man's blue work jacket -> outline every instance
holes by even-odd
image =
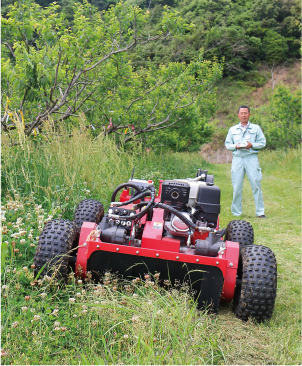
[[[229,129],[228,134],[225,141],[225,145],[228,150],[232,151],[233,156],[239,157],[250,156],[255,155],[256,156],[261,148],[265,147],[266,143],[265,137],[260,127],[258,125],[250,123],[244,132],[240,127],[240,123],[234,126]],[[248,140],[253,146],[249,149],[242,148],[237,150],[236,148],[237,143],[246,143]]]

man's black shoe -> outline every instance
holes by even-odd
[[[257,217],[259,218],[266,218],[268,217],[264,215],[260,215],[260,216]]]

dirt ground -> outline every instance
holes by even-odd
[[[232,152],[228,151],[225,147],[219,147],[215,150],[212,146],[210,142],[209,144],[204,144],[200,153],[205,160],[210,163],[215,163],[219,164],[230,163],[232,162]]]
[[[266,102],[265,94],[268,89],[273,89],[279,83],[284,85],[291,86],[295,89],[301,86],[301,80],[298,75],[300,75],[301,71],[301,66],[299,60],[290,67],[287,67],[283,65],[274,68],[264,67],[260,72],[266,75],[268,79],[267,83],[262,86],[263,87],[258,87],[255,91],[251,93],[251,97],[253,100],[255,107],[258,107],[262,105]],[[224,141],[213,141],[208,143],[201,146],[200,154],[207,162],[212,163],[223,164],[232,162],[232,153],[224,147]]]

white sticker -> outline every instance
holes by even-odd
[[[154,222],[153,225],[153,229],[157,229],[161,230],[163,225],[161,222]]]

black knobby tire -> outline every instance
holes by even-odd
[[[240,250],[240,254],[243,248],[253,245],[254,241],[254,233],[252,225],[250,223],[243,220],[232,220],[228,225],[226,230],[225,239],[234,242],[238,242],[239,244]]]
[[[275,256],[271,249],[260,245],[253,245],[243,249],[242,252],[238,270],[239,283],[236,287],[233,303],[233,310],[236,317],[245,321],[251,318],[255,319],[257,322],[261,322],[265,320],[269,320],[272,316],[275,302],[277,286],[277,265]]]
[[[69,257],[72,255],[71,250],[79,238],[79,231],[75,224],[69,220],[57,219],[49,222],[45,225],[39,239],[34,259],[35,268],[34,273],[36,277],[42,267],[44,267],[40,275],[41,278],[45,275],[54,276],[59,280],[63,279],[66,283],[68,276],[68,265]]]
[[[80,231],[83,224],[83,222],[93,222],[98,224],[100,222],[104,215],[104,208],[102,203],[96,200],[90,199],[85,199],[80,202],[76,208],[73,220],[79,229]]]

